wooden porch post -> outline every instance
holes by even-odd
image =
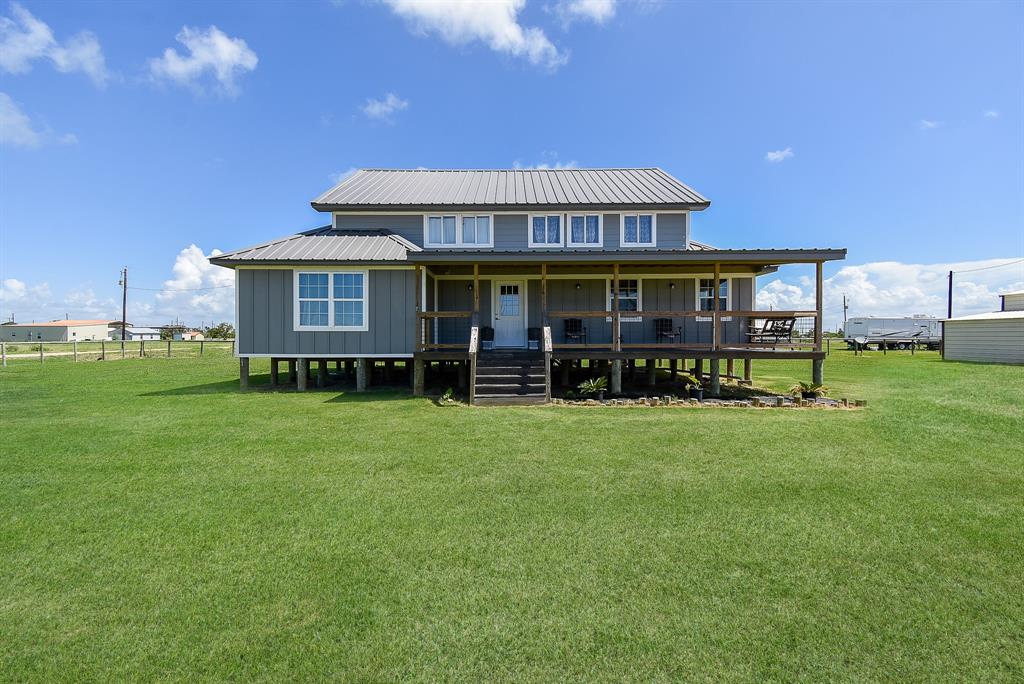
[[[823,325],[823,262],[819,261],[816,264],[816,306],[815,329],[815,349],[820,352],[822,349]]]
[[[719,311],[720,273],[720,263],[714,262],[714,268],[713,291],[713,301],[712,324],[713,324],[712,347],[716,351],[720,349],[720,315]]]
[[[473,269],[473,320],[471,325],[479,325],[480,297],[479,264],[474,262]]]
[[[622,317],[618,312],[618,264],[611,264],[611,351],[623,351],[622,326],[623,321]]]
[[[752,359],[746,357],[743,364],[743,382],[748,385],[752,383]]]
[[[415,358],[413,364],[413,392],[414,396],[423,396],[425,383],[425,361],[421,358]]]
[[[710,395],[716,397],[720,395],[721,388],[720,371],[720,359],[714,358],[709,360],[710,370]]]
[[[423,324],[420,315],[422,311],[422,302],[423,292],[422,281],[423,273],[422,266],[417,264],[415,267],[415,309],[416,319],[415,332],[416,338],[415,351],[423,351]]]
[[[541,298],[541,325],[543,327],[549,325],[548,320],[547,283],[547,264],[542,262],[541,267],[540,300]]]

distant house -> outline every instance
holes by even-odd
[[[2,331],[2,339],[6,342],[25,341],[64,342],[68,341],[101,340],[110,339],[107,320],[57,320],[41,323],[19,324],[15,323],[4,325]]]
[[[134,341],[145,340],[160,340],[160,330],[154,328],[138,327],[134,327],[132,328],[127,328],[125,332],[125,339]]]
[[[1024,290],[1001,294],[1001,311],[978,314],[944,320],[944,346],[943,359],[949,360],[1017,364],[1024,364]]]
[[[177,341],[195,341],[204,340],[205,336],[200,331],[177,331],[173,333],[173,339]]]

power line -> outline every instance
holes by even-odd
[[[986,270],[1005,267],[1024,262],[1024,258],[1023,258],[1005,263],[971,269],[952,271],[956,274],[967,273]]]

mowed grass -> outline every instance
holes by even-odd
[[[1024,669],[1024,368],[944,363],[931,353],[854,356],[840,351],[826,361],[826,380],[836,395],[869,400],[860,411],[651,408],[445,408],[395,392],[237,392],[237,364],[228,356],[12,366],[0,372],[0,679],[24,681],[159,679],[176,680],[755,680],[1021,681]],[[755,380],[780,389],[809,376],[810,362],[756,362]]]

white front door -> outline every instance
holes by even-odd
[[[493,308],[494,314],[495,347],[526,347],[525,308],[525,283],[521,281],[495,281],[492,286],[495,293],[495,300]]]

